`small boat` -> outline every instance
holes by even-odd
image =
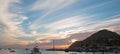
[[[39,50],[38,46],[37,46],[32,49],[30,54],[42,54]]]
[[[13,50],[10,48],[8,48],[8,50]]]
[[[10,52],[17,52],[14,50],[10,50]]]
[[[0,48],[1,51],[3,49],[1,48]]]
[[[27,48],[25,50],[27,51],[31,49]]]

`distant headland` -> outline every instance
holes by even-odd
[[[114,32],[104,29],[105,30],[101,30],[93,34],[87,38],[81,41],[77,41],[75,42],[70,46],[69,47],[69,48],[64,51],[89,51],[87,52],[91,51],[90,52],[96,51],[94,52],[100,51],[104,51],[108,52],[115,51],[120,51],[120,35]]]

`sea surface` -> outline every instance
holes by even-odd
[[[50,51],[40,50],[42,54],[103,54],[102,52],[94,52],[96,53],[90,52],[70,52],[58,51]],[[10,50],[8,50],[2,49],[4,50],[0,50],[0,54],[30,54],[32,52],[29,50],[22,50],[18,49],[14,51],[16,52],[10,52]],[[108,52],[104,52],[104,54],[115,54],[120,54],[120,53]]]

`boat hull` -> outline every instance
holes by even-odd
[[[32,52],[34,53],[30,53],[33,54],[43,54],[40,52]]]

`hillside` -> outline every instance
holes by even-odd
[[[106,30],[101,30],[93,34],[87,38],[82,41],[77,41],[71,45],[68,49],[78,49],[90,47],[95,47],[93,48],[98,47],[111,46],[120,46],[120,35],[114,32]]]

